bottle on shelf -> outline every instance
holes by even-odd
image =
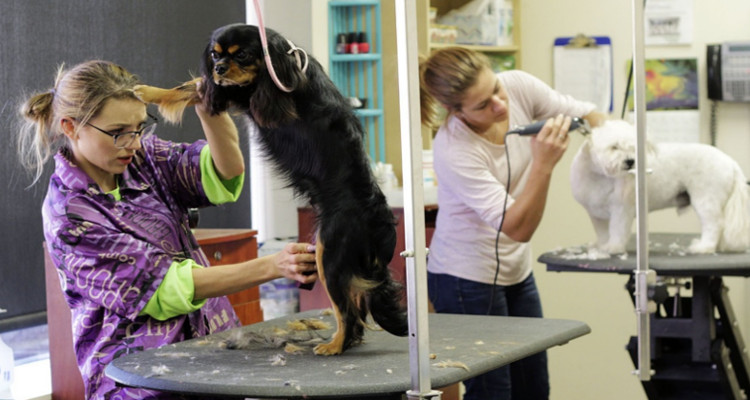
[[[354,32],[349,32],[347,35],[347,42],[346,47],[347,51],[346,52],[350,54],[357,54],[360,52],[358,51],[357,34]]]
[[[337,36],[335,51],[338,54],[343,54],[347,52],[347,35],[344,33],[339,33]]]
[[[369,43],[367,37],[367,33],[365,32],[359,32],[357,41],[358,43],[358,47],[359,53],[368,53],[369,51]]]

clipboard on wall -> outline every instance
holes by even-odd
[[[609,113],[613,112],[613,69],[611,39],[606,36],[587,36],[580,34],[574,37],[560,37],[555,39],[553,52],[554,74],[554,88],[561,93],[573,96],[578,100],[595,103],[598,111]]]

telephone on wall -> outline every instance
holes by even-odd
[[[737,102],[750,102],[750,41],[746,42],[729,42],[707,45],[706,61],[708,98],[714,100]]]

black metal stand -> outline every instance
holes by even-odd
[[[659,302],[659,311],[651,316],[652,367],[655,372],[650,381],[642,381],[645,392],[650,400],[671,400],[746,399],[750,389],[750,363],[734,312],[727,296],[728,289],[719,276],[693,276],[692,281],[693,297],[667,296]],[[637,338],[632,336],[627,347],[633,361],[637,362]],[[633,277],[626,286],[629,292],[633,293]]]
[[[688,254],[689,244],[699,235],[683,233],[651,233],[649,237],[649,266],[659,278],[654,288],[649,288],[649,297],[659,305],[658,311],[649,318],[652,369],[656,374],[641,382],[650,400],[734,399],[747,399],[750,394],[750,364],[744,343],[722,279],[726,276],[750,277],[750,252],[706,254]],[[628,291],[632,296],[637,257],[634,244],[629,243],[627,257],[612,257],[604,259],[591,259],[586,256],[587,246],[575,247],[544,253],[537,260],[546,264],[548,271],[626,274],[630,276]],[[690,282],[692,297],[680,297],[680,291],[670,296],[668,287],[675,282]],[[632,337],[627,347],[636,365],[638,342]]]

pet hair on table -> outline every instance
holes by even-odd
[[[314,353],[322,355],[338,354],[362,341],[368,314],[390,334],[404,336],[409,332],[402,287],[391,276],[388,266],[393,256],[396,243],[396,219],[372,173],[370,160],[364,148],[365,130],[349,104],[313,57],[305,57],[307,68],[301,60],[301,50],[277,32],[267,28],[268,50],[276,76],[292,91],[288,92],[277,87],[266,64],[259,28],[253,25],[235,24],[218,28],[214,31],[202,57],[201,76],[170,90],[140,85],[135,92],[143,101],[157,104],[162,115],[175,123],[186,106],[200,102],[213,114],[235,109],[245,114],[257,128],[257,139],[268,158],[298,195],[309,201],[316,218],[316,262],[319,279],[324,286],[333,307],[337,328],[330,342],[317,345]]]
[[[303,346],[311,346],[319,344],[324,340],[323,336],[317,331],[321,330],[330,329],[330,325],[322,321],[311,320],[304,320],[288,321],[289,330],[283,329],[276,326],[260,331],[249,331],[237,330],[230,335],[220,343],[220,347],[232,350],[236,350],[249,349],[256,345],[266,348],[284,348],[287,353],[298,353],[303,351]]]

